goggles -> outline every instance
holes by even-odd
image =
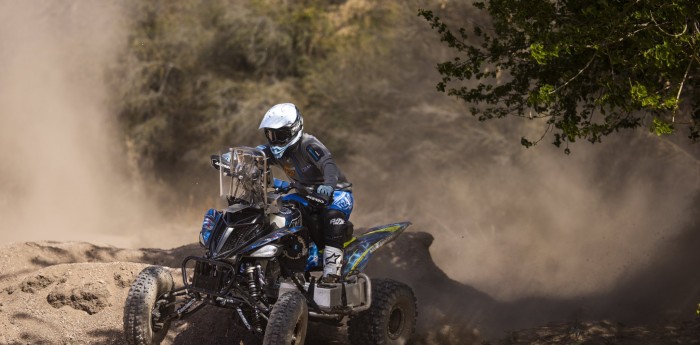
[[[293,139],[294,135],[292,128],[284,127],[285,128],[274,129],[266,128],[264,131],[266,136],[268,140],[271,144],[281,146],[286,144]]]

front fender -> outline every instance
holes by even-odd
[[[408,222],[401,222],[375,227],[370,229],[347,244],[345,251],[345,255],[347,262],[343,268],[342,276],[345,277],[350,274],[360,273],[366,266],[372,253],[387,243],[391,242],[403,232],[412,223]]]

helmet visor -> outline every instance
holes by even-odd
[[[270,143],[274,145],[280,145],[278,146],[286,145],[294,136],[292,129],[288,127],[283,128],[275,129],[266,128],[264,131],[267,138]]]

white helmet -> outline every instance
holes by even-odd
[[[266,112],[258,129],[264,129],[265,135],[269,141],[271,150],[274,156],[278,159],[282,157],[286,149],[299,141],[302,135],[303,123],[303,119],[299,110],[293,103],[282,103],[274,106]]]

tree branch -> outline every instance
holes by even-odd
[[[646,29],[654,27],[655,26],[650,26],[651,22],[647,22],[639,25],[642,27],[634,31],[628,33],[622,37],[619,38],[612,41],[605,41],[600,45],[585,45],[586,48],[596,49],[599,47],[607,47],[615,43],[618,43],[637,34],[637,33]]]
[[[687,67],[682,80],[679,86],[679,88],[676,99],[676,108],[674,109],[671,122],[674,123],[675,121],[675,116],[680,106],[679,107],[681,93],[682,91],[690,69],[694,59],[690,59],[690,61]]]
[[[667,32],[662,28],[660,24],[655,21],[652,10],[651,12],[650,10],[650,15],[652,20],[656,25],[661,32],[667,35],[672,37],[677,38],[685,34],[687,31],[688,26],[687,23],[684,26],[684,27],[683,31],[679,34],[672,34]]]
[[[549,122],[547,125],[547,126],[541,137],[532,144],[536,144],[542,141],[546,135],[546,134],[550,132],[552,127],[553,123]]]
[[[570,83],[572,81],[582,74],[591,64],[596,57],[597,57],[598,53],[596,52],[584,67],[580,70],[579,70],[577,74],[562,85],[553,90],[549,92],[549,94],[553,94]]]

